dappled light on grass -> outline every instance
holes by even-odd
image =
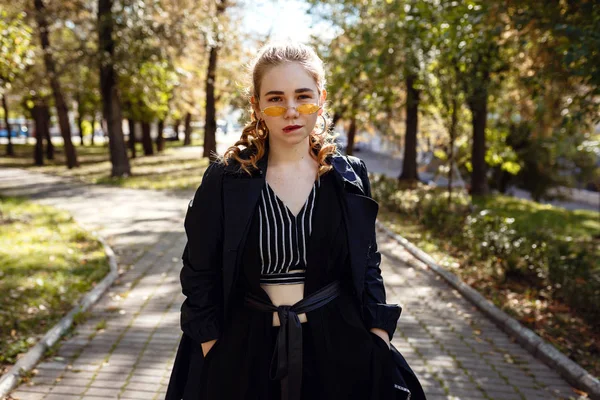
[[[500,216],[514,218],[516,226],[534,226],[541,230],[548,229],[562,236],[584,237],[589,238],[593,237],[600,238],[600,213],[588,210],[567,210],[563,208],[550,205],[537,203],[529,200],[522,199],[501,195],[477,197],[474,203],[481,208],[492,208],[495,213]]]
[[[72,308],[77,301],[109,272],[109,267],[102,245],[75,223],[67,213],[46,206],[42,206],[19,199],[0,197],[0,293],[4,294],[0,299],[0,370],[16,361],[16,356],[35,344],[40,337]]]

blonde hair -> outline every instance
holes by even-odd
[[[325,75],[322,61],[311,47],[300,43],[287,42],[285,43],[272,43],[264,46],[249,67],[252,78],[252,84],[246,89],[247,95],[258,99],[262,81],[266,71],[273,67],[290,62],[298,62],[315,81],[320,95],[325,88]],[[263,120],[257,124],[258,118],[255,112],[251,107],[251,117],[250,121],[243,130],[240,139],[232,146],[228,148],[219,160],[227,165],[234,160],[240,164],[240,168],[251,175],[253,170],[258,170],[257,161],[264,156],[265,148],[268,144],[268,130]],[[335,136],[326,128],[330,126],[328,115],[324,111],[323,116],[326,122],[323,133],[310,132],[309,141],[311,149],[310,154],[319,164],[318,177],[333,168],[327,162],[327,157],[334,154],[337,150],[335,142]],[[237,146],[244,146],[251,151],[248,159],[241,158],[240,153],[243,149]]]

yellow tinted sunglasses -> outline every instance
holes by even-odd
[[[301,104],[296,107],[289,107],[296,110],[299,114],[307,115],[316,113],[322,107],[316,104]],[[264,114],[268,116],[273,117],[283,116],[287,111],[288,107],[278,106],[270,106],[260,110]]]

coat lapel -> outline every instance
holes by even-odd
[[[238,171],[235,162],[226,167],[223,182],[224,214],[223,272],[223,283],[224,307],[225,317],[228,313],[228,302],[237,274],[237,257],[243,247],[253,212],[265,183],[268,152],[257,163],[259,170],[254,172],[252,176],[243,171]]]
[[[235,162],[226,167],[223,183],[224,211],[223,275],[223,289],[225,312],[226,317],[228,313],[228,301],[238,274],[238,255],[243,248],[251,219],[261,192],[264,186],[267,167],[268,153],[268,147],[264,155],[257,163],[259,169],[250,176],[246,172],[236,170],[238,167]],[[375,227],[375,221],[378,210],[378,203],[365,195],[361,179],[354,170],[345,157],[338,154],[329,157],[333,169],[338,195],[341,195],[342,216],[345,222],[350,254],[350,264],[352,272],[352,278],[356,294],[362,300],[365,270],[371,235]],[[240,156],[244,156],[248,153],[242,152]]]
[[[336,173],[338,192],[341,196],[342,213],[345,223],[350,255],[350,263],[354,288],[359,300],[362,300],[365,272],[371,236],[375,228],[375,222],[378,211],[378,203],[365,195],[361,180],[345,157],[335,155],[330,161]]]

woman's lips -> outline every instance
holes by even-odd
[[[294,126],[288,126],[284,128],[283,129],[284,132],[288,133],[296,130],[302,127],[303,126],[296,125],[292,125]]]

